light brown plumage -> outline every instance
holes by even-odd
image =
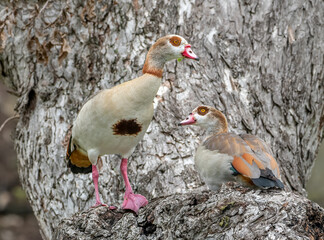
[[[195,155],[195,165],[197,170],[205,180],[208,186],[212,189],[218,189],[223,182],[238,180],[247,184],[265,188],[270,187],[277,187],[282,188],[284,187],[281,181],[278,164],[274,158],[270,149],[265,142],[256,136],[246,134],[240,135],[228,132],[228,125],[225,117],[220,111],[208,106],[199,106],[190,114],[188,118],[179,124],[184,125],[195,124],[207,129],[211,134],[201,144],[198,148]]]
[[[80,111],[73,125],[71,138],[67,153],[67,157],[69,160],[69,165],[74,172],[88,172],[92,170],[96,196],[96,205],[101,205],[98,189],[98,171],[96,165],[100,156],[107,154],[118,154],[122,156],[121,170],[125,182],[126,188],[125,199],[122,207],[137,212],[140,207],[147,204],[147,200],[141,195],[134,194],[130,186],[127,175],[127,159],[132,153],[135,147],[144,135],[153,117],[153,100],[160,86],[163,71],[163,67],[166,62],[171,60],[186,57],[198,60],[198,57],[191,50],[186,40],[179,36],[175,35],[168,35],[158,40],[150,49],[147,55],[143,70],[143,75],[139,77],[109,89],[103,90],[87,102]]]

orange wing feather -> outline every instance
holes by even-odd
[[[256,163],[259,169],[265,169],[265,167],[259,160],[255,158],[252,154],[245,153],[241,156],[251,164],[249,165],[252,165],[254,161]]]
[[[251,135],[243,135],[239,136],[232,133],[223,133],[221,134],[214,135],[208,138],[203,142],[203,146],[212,151],[216,151],[233,157],[232,166],[237,172],[247,179],[248,178],[256,185],[262,187],[271,187],[275,186],[283,188],[283,185],[280,179],[279,169],[276,160],[272,156],[270,148],[262,140],[255,136]]]
[[[247,134],[242,134],[241,136],[242,138],[249,146],[258,157],[259,160],[261,161],[265,168],[269,168],[273,173],[276,177],[280,179],[280,174],[279,167],[277,163],[277,162],[273,156],[272,152],[268,145],[261,139],[256,136]]]
[[[90,166],[91,165],[91,161],[90,163],[88,156],[84,155],[82,152],[77,149],[75,149],[70,156],[70,160],[72,164],[78,167],[81,167],[86,168]]]
[[[269,157],[270,161],[270,164],[271,170],[276,171],[278,176],[280,177],[280,174],[279,167],[275,159],[268,153],[265,154]]]
[[[232,160],[232,164],[236,171],[237,171],[241,174],[245,176],[251,177],[252,175],[252,174],[251,170],[246,162],[240,157],[235,156],[233,162]]]
[[[88,173],[92,171],[92,165],[87,155],[83,153],[80,149],[77,148],[74,144],[72,149],[72,138],[70,137],[69,143],[67,148],[66,157],[67,161],[68,159],[68,165],[73,173]]]
[[[239,136],[233,133],[221,133],[223,134],[214,135],[204,141],[203,145],[210,150],[216,150],[221,153],[226,154],[233,157],[233,161],[232,164],[236,171],[243,175],[247,177],[254,178],[259,178],[261,173],[260,170],[264,168],[264,166],[256,157],[253,152],[245,141]]]

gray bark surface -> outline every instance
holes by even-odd
[[[155,115],[147,133],[129,160],[129,177],[134,190],[150,199],[167,195],[174,194],[174,202],[182,194],[206,189],[194,169],[193,160],[195,149],[204,134],[194,127],[178,128],[177,123],[199,104],[212,105],[224,112],[228,119],[231,131],[238,133],[250,133],[258,135],[270,145],[281,167],[281,172],[287,191],[294,191],[305,196],[305,184],[310,175],[318,147],[323,137],[324,117],[323,91],[324,15],[324,1],[205,1],[201,0],[165,1],[97,1],[69,0],[61,1],[0,3],[0,61],[1,79],[19,98],[16,109],[20,116],[15,138],[20,179],[39,222],[43,239],[52,239],[54,231],[62,220],[78,212],[88,209],[94,202],[94,189],[90,175],[74,175],[70,171],[65,160],[65,148],[67,132],[84,102],[101,89],[108,88],[139,76],[149,47],[159,37],[172,33],[182,35],[191,43],[195,52],[201,59],[199,63],[188,60],[169,62],[165,68],[164,80],[155,100]],[[101,197],[105,203],[119,206],[122,202],[124,187],[119,170],[120,157],[116,156],[104,157],[99,181]],[[217,199],[221,196],[212,194],[210,199]],[[300,212],[291,212],[298,218]],[[85,211],[91,215],[94,210]],[[257,198],[258,192],[251,194]],[[264,206],[269,206],[266,200]]]
[[[144,209],[140,211],[138,216],[122,210],[112,211],[104,207],[94,208],[76,214],[71,218],[62,221],[55,235],[55,239],[76,239],[80,240],[101,239],[216,239],[240,240],[261,239],[267,240],[288,239],[298,240],[303,239],[324,239],[323,225],[324,219],[324,210],[314,203],[294,193],[274,190],[270,191],[250,190],[241,187],[223,186],[219,193],[215,193],[207,191],[196,193],[177,194],[163,198],[156,198]]]

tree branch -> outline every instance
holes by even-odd
[[[21,117],[19,115],[15,115],[13,116],[12,116],[6,119],[0,127],[0,134],[1,132],[7,123],[12,120]]]
[[[145,208],[140,211],[138,216],[132,213],[121,210],[110,210],[106,207],[91,208],[80,213],[75,214],[72,218],[63,220],[56,230],[55,239],[174,239],[295,239],[324,239],[324,210],[304,197],[291,192],[275,190],[251,190],[231,184],[223,185],[218,193],[208,191],[196,193],[177,194],[152,200]]]

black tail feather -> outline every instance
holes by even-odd
[[[276,182],[276,186],[282,189],[284,189],[284,185],[281,180],[277,179]]]
[[[277,187],[283,189],[284,187],[283,183],[278,179],[274,180],[262,177],[255,179],[251,179],[256,186],[263,188],[270,188]]]
[[[256,185],[263,188],[268,188],[277,187],[283,189],[284,187],[283,183],[277,178],[275,176],[271,170],[267,168],[265,169],[261,169],[260,171],[261,175],[259,178],[251,179],[255,185]]]
[[[83,167],[78,167],[72,164],[70,160],[68,160],[68,167],[71,169],[72,173],[77,174],[79,173],[84,174],[91,173],[92,171],[92,165],[89,165],[91,166],[85,168]]]
[[[72,141],[72,136],[71,134],[69,141],[68,148],[67,146],[66,158],[68,162],[67,166],[71,169],[72,172],[76,174],[79,173],[85,174],[93,172],[92,171],[92,165],[91,165],[88,167],[79,167],[75,165],[71,162],[71,156],[73,151],[71,147]],[[74,148],[75,150],[75,145]]]
[[[66,156],[66,160],[70,161],[70,157],[72,153],[71,146],[72,138],[72,134],[69,138],[69,142],[67,148]]]

